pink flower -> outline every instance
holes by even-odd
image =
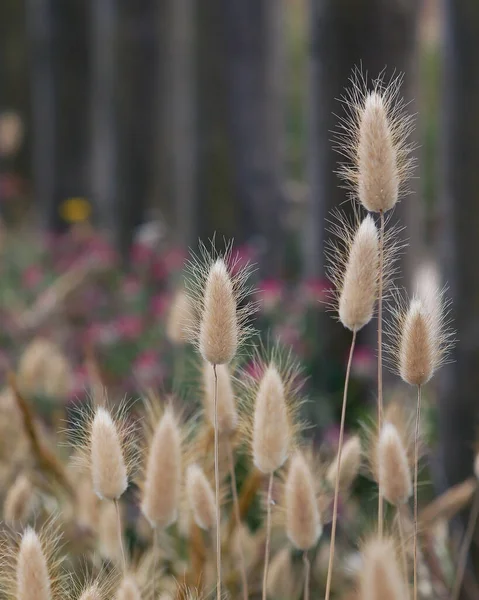
[[[330,290],[332,286],[328,279],[315,278],[311,278],[303,282],[303,292],[305,296],[307,303],[323,303],[328,300],[328,290]]]
[[[137,315],[126,315],[121,317],[116,321],[115,325],[118,332],[120,336],[126,339],[135,339],[142,333],[143,329],[143,323],[141,317]]]
[[[165,314],[169,305],[169,300],[167,294],[163,293],[159,293],[151,298],[150,305],[150,309],[152,313],[155,318],[162,318]]]
[[[266,312],[274,310],[282,300],[284,285],[280,280],[270,279],[265,279],[258,284],[257,294],[262,304],[262,306]]]
[[[177,248],[173,248],[165,253],[163,257],[164,264],[166,269],[168,273],[175,272],[182,269],[185,263],[187,256],[183,249]]]
[[[146,350],[139,355],[134,362],[133,367],[133,372],[136,379],[143,385],[148,385],[159,384],[163,379],[165,374],[163,369],[159,364],[158,357],[155,351],[150,349],[151,350]]]
[[[30,289],[34,289],[40,284],[43,279],[44,274],[42,268],[37,265],[31,265],[25,269],[22,275],[22,283],[25,288]]]
[[[357,346],[354,352],[352,362],[352,372],[354,376],[367,378],[372,377],[375,373],[377,363],[374,351],[369,346]]]
[[[132,245],[131,252],[131,259],[133,264],[139,266],[147,264],[151,261],[154,253],[152,248],[146,244],[140,242],[136,242]]]
[[[129,275],[124,278],[122,282],[122,286],[124,294],[129,297],[133,297],[139,294],[141,288],[141,284],[138,278],[133,275]]]
[[[152,275],[155,281],[160,282],[167,278],[168,272],[166,266],[164,262],[161,258],[156,257],[153,262],[151,269]]]

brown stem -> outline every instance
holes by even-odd
[[[218,419],[218,400],[217,396],[218,392],[218,381],[216,365],[213,365],[213,369],[215,378],[214,405],[214,452],[215,474],[215,493],[216,515],[216,549],[217,571],[217,600],[221,600],[221,555],[220,502],[219,468],[219,442]]]
[[[267,500],[267,514],[266,537],[263,580],[262,600],[266,600],[267,596],[267,584],[269,564],[270,547],[271,527],[271,517],[272,497],[272,493],[273,481],[274,473],[271,473],[269,479],[268,491]]]
[[[459,553],[458,562],[454,584],[451,594],[451,600],[458,600],[460,593],[465,572],[468,554],[476,526],[478,515],[479,517],[479,491],[476,490],[472,506],[470,512],[467,526],[463,541]]]
[[[347,402],[347,398],[350,374],[356,339],[356,330],[353,333],[346,371],[342,405],[341,419],[339,439],[337,459],[336,470],[335,489],[334,493],[332,523],[330,549],[328,570],[326,587],[325,600],[329,600],[331,590],[332,572],[334,560],[338,505],[342,452],[344,432],[345,421]]]
[[[381,431],[383,416],[383,352],[382,343],[383,311],[383,298],[384,258],[384,237],[385,221],[384,214],[381,210],[380,215],[379,257],[379,270],[378,293],[378,334],[377,338],[378,342],[378,371],[377,375],[378,389],[377,407],[378,409],[378,431]],[[379,484],[378,497],[378,529],[379,537],[382,537],[383,531],[383,492]]]
[[[228,439],[227,446],[229,465],[233,503],[233,507],[236,525],[239,531],[241,521],[237,489],[233,451],[231,443]],[[245,563],[242,540],[238,539],[238,547],[240,566],[240,571],[242,583],[243,599],[248,600],[248,588]]]
[[[417,408],[416,413],[414,453],[415,453],[414,462],[414,526],[413,549],[413,599],[417,600],[418,584],[417,580],[418,570],[417,560],[418,546],[418,473],[419,451],[419,435],[421,412],[421,386],[417,385]]]
[[[305,580],[304,587],[304,594],[303,596],[304,600],[309,600],[310,582],[310,574],[311,568],[310,561],[306,550],[303,554],[303,561],[305,566],[304,575]]]
[[[123,541],[122,528],[120,511],[118,499],[114,499],[115,509],[116,507],[117,520],[118,540],[122,558],[122,570],[124,574],[126,571],[126,559]]]

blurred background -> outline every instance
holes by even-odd
[[[440,490],[468,476],[472,470],[479,377],[479,2],[474,0],[157,0],[2,0],[0,7],[0,212],[1,216],[0,371],[5,374],[34,339],[25,376],[34,382],[36,370],[67,356],[70,371],[61,390],[41,390],[41,395],[73,399],[84,393],[92,367],[112,389],[128,394],[150,385],[170,390],[180,368],[164,323],[188,248],[216,233],[218,239],[234,237],[241,255],[258,263],[257,284],[262,305],[257,327],[293,347],[309,375],[310,417],[320,425],[321,437],[335,436],[348,337],[323,309],[325,282],[323,250],[328,212],[346,198],[335,172],[339,158],[332,148],[331,137],[341,111],[340,98],[356,65],[371,78],[404,73],[403,92],[412,113],[418,113],[415,134],[418,164],[412,193],[395,211],[410,245],[402,261],[402,283],[409,289],[421,264],[432,261],[448,284],[459,341],[454,358],[431,393],[432,476]],[[375,361],[373,326],[356,352],[349,423],[354,425],[374,399]]]

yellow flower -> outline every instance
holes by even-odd
[[[60,205],[59,212],[63,220],[69,223],[75,223],[87,221],[91,214],[91,205],[87,199],[83,197],[73,197],[67,199]]]

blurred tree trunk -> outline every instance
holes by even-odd
[[[53,10],[51,0],[28,0],[26,7],[27,25],[30,41],[30,65],[32,120],[32,164],[35,199],[37,204],[41,219],[45,225],[50,225],[56,212],[55,193],[55,181],[57,169],[55,147],[56,115],[53,61]]]
[[[279,274],[282,247],[281,222],[283,203],[283,100],[282,37],[283,2],[267,0],[232,0],[228,3],[217,0],[197,2],[198,18],[198,79],[199,91],[198,176],[200,215],[200,230],[203,237],[211,236],[216,230],[219,236],[234,236],[238,242],[255,241],[263,252],[261,267],[271,278]]]
[[[154,0],[145,0],[140,3],[120,2],[120,9],[121,40],[118,59],[121,66],[121,75],[117,92],[120,98],[120,134],[119,181],[118,208],[120,216],[119,246],[123,256],[127,255],[133,236],[134,229],[144,222],[149,198],[152,194],[154,161],[154,146],[156,131],[156,77],[158,56],[157,15],[158,3]]]
[[[458,339],[454,354],[454,362],[447,367],[440,399],[439,438],[441,442],[441,459],[445,472],[445,485],[450,486],[463,480],[472,474],[474,450],[478,432],[477,391],[479,387],[479,276],[477,268],[479,217],[479,205],[477,199],[479,180],[479,4],[474,0],[447,0],[446,5],[445,25],[446,23],[444,106],[445,151],[443,167],[444,181],[440,239],[442,243],[442,253],[452,300],[453,317]],[[478,573],[479,550],[476,544],[473,555]]]
[[[155,195],[159,196],[159,204],[173,230],[173,240],[185,248],[193,244],[197,236],[196,179],[195,105],[196,89],[194,50],[195,39],[194,20],[194,0],[167,0],[162,3],[158,17],[160,42],[159,51],[158,80],[158,93],[160,100],[158,113],[159,121],[159,133],[157,142],[158,162],[158,172],[156,178]]]
[[[91,104],[91,160],[90,171],[92,200],[100,227],[118,233],[117,186],[117,131],[118,127],[117,118],[118,96],[117,73],[117,0],[91,1],[91,35],[92,59]]]
[[[324,243],[328,236],[326,231],[328,215],[333,207],[341,207],[347,196],[336,173],[341,157],[332,148],[331,131],[337,129],[338,120],[335,114],[341,114],[341,106],[338,100],[344,92],[354,68],[359,67],[369,80],[376,78],[387,65],[386,78],[403,71],[405,75],[402,93],[408,101],[415,97],[417,58],[416,54],[418,3],[414,0],[310,0],[310,43],[309,148],[309,177],[311,185],[305,242],[306,273],[310,276],[324,277]],[[326,313],[319,324],[322,347],[316,360],[319,367],[315,376],[319,385],[325,386],[327,392],[336,390],[346,349],[351,337]],[[395,218],[407,227],[407,236],[417,253],[418,230],[420,221],[418,207],[420,200],[416,195],[403,201],[396,210]],[[407,278],[410,273],[409,261],[414,255],[409,249],[406,261],[402,266]],[[413,103],[408,109],[415,112]]]

